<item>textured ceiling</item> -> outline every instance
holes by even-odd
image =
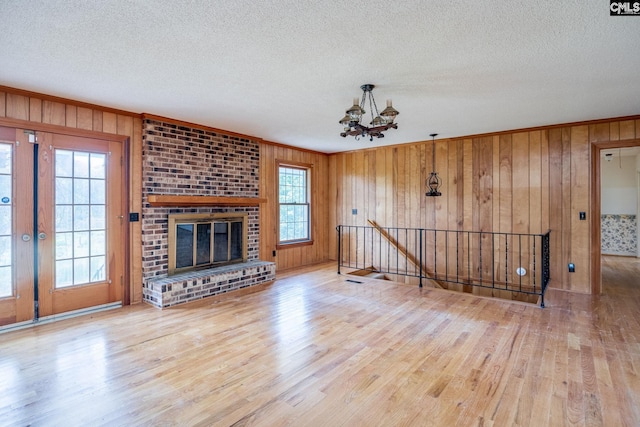
[[[331,0],[139,1],[1,0],[0,5],[0,84],[135,112],[145,112],[251,135],[270,141],[326,152],[345,151],[377,145],[428,140],[431,132],[445,138],[526,127],[640,114],[640,16],[609,17],[609,2],[592,0],[430,1]],[[339,121],[364,83],[374,83],[377,103],[383,107],[388,97],[399,111],[399,130],[388,130],[386,138],[373,141],[341,138]]]

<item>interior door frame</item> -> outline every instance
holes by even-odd
[[[640,138],[626,140],[591,142],[591,216],[591,294],[598,295],[602,293],[601,243],[601,150],[605,149],[635,147],[640,146]]]
[[[0,126],[50,133],[55,134],[96,139],[117,142],[122,144],[122,150],[123,174],[122,178],[123,186],[121,205],[124,213],[123,223],[128,226],[123,227],[123,244],[124,258],[123,263],[122,304],[129,305],[131,297],[131,267],[130,254],[131,250],[130,246],[131,226],[129,221],[130,203],[130,137],[121,135],[80,129],[16,119],[4,118],[0,118]]]

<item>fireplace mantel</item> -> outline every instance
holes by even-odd
[[[258,206],[262,203],[268,202],[266,198],[243,197],[203,196],[191,195],[149,195],[147,201],[152,206],[184,207],[195,206]]]

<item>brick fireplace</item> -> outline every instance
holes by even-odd
[[[162,308],[268,282],[275,278],[275,263],[259,261],[259,143],[252,140],[168,122],[155,118],[145,117],[143,124],[143,180],[142,247],[143,301]],[[169,274],[169,214],[191,214],[197,217],[206,216],[246,216],[246,254],[243,262],[173,274]]]

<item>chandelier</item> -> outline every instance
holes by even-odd
[[[398,125],[394,123],[394,119],[399,113],[392,105],[391,100],[387,100],[387,107],[379,114],[372,92],[375,86],[372,84],[365,84],[360,87],[363,92],[360,103],[358,105],[358,99],[354,98],[353,106],[346,111],[346,115],[338,122],[344,127],[344,131],[339,134],[343,137],[354,136],[357,141],[362,137],[368,137],[371,142],[374,137],[379,138],[384,138],[383,132],[392,128],[397,130]],[[366,113],[364,108],[368,100],[369,110],[371,113],[372,119],[368,126],[361,124],[363,117]]]
[[[432,171],[429,177],[426,181],[426,185],[429,190],[425,195],[430,197],[441,196],[441,192],[439,190],[440,185],[441,187],[442,182],[441,178],[437,174],[435,170],[435,153],[436,155],[435,146],[435,137],[439,134],[434,133],[429,135],[432,137]]]

